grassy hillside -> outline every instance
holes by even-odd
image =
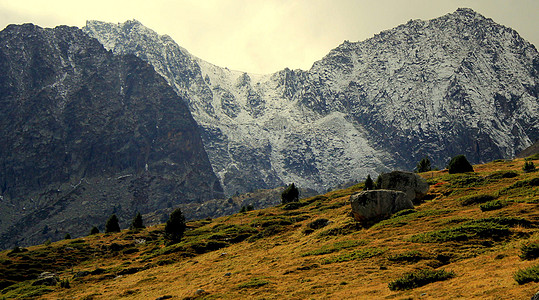
[[[417,299],[421,298],[504,299],[528,299],[539,290],[539,172],[523,172],[524,159],[511,161],[501,161],[475,166],[476,173],[450,175],[443,171],[423,173],[431,185],[427,200],[413,210],[403,211],[369,228],[361,228],[350,216],[349,195],[362,189],[361,185],[302,200],[299,205],[290,205],[242,213],[227,217],[189,222],[190,229],[180,244],[166,246],[162,236],[163,224],[138,231],[123,231],[117,234],[101,234],[0,253],[0,298],[87,299],[300,299]],[[31,286],[34,280],[41,271],[57,272],[64,282],[63,286]]]

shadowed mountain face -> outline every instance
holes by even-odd
[[[10,25],[0,33],[0,198],[0,244],[2,248],[63,237],[67,233],[74,235],[85,234],[93,225],[102,225],[111,213],[117,213],[125,228],[137,210],[143,213],[179,204],[201,201],[222,196],[222,189],[205,153],[198,128],[184,102],[155,70],[143,60],[131,55],[115,55],[108,51],[96,40],[89,37],[77,28],[62,26],[50,30],[27,24],[19,26]]]
[[[133,54],[149,62],[185,99],[195,119],[202,129],[204,144],[212,165],[227,194],[248,191],[254,188],[269,188],[292,182],[321,191],[345,182],[361,180],[392,168],[412,169],[421,158],[428,155],[436,166],[443,167],[453,155],[465,154],[473,164],[500,158],[510,158],[539,138],[539,55],[535,47],[520,37],[518,33],[468,9],[460,9],[455,12],[432,20],[414,20],[360,42],[344,42],[307,71],[286,69],[271,75],[257,75],[233,71],[213,65],[193,56],[167,36],[160,36],[135,20],[119,24],[89,21],[83,30],[100,41],[114,53]]]

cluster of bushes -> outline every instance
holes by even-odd
[[[455,273],[451,271],[448,272],[444,270],[421,269],[419,270],[404,274],[401,278],[396,279],[388,284],[390,290],[394,291],[399,290],[407,290],[417,288],[433,282],[441,281],[449,279],[455,277]]]

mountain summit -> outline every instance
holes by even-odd
[[[452,155],[464,154],[475,163],[501,158],[510,158],[539,138],[539,55],[535,47],[509,28],[498,24],[470,9],[459,9],[453,13],[431,20],[414,20],[359,42],[345,41],[307,71],[286,69],[276,73],[262,76],[233,71],[213,65],[193,56],[167,36],[161,36],[134,20],[119,24],[91,21],[82,29],[115,53],[134,54],[150,63],[186,101],[193,116],[203,131],[203,140],[213,168],[227,194],[295,182],[300,186],[324,190],[344,182],[360,180],[391,168],[411,169],[423,156],[429,156],[437,166],[444,166]]]

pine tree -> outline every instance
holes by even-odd
[[[290,203],[291,202],[295,202],[299,201],[299,190],[296,188],[294,183],[292,183],[282,192],[281,196],[282,204]]]
[[[365,181],[365,185],[364,190],[373,190],[374,188],[374,183],[372,179],[369,174],[366,179]]]
[[[114,213],[107,221],[105,227],[105,233],[118,232],[120,232],[120,228],[118,219]]]
[[[531,161],[527,162],[526,161],[523,167],[523,171],[526,172],[526,173],[535,171],[536,168],[533,162]]]
[[[474,170],[472,166],[468,161],[464,155],[458,155],[454,157],[453,157],[449,163],[447,168],[450,175],[451,174],[470,172],[474,172]]]
[[[432,170],[431,165],[431,163],[428,157],[424,157],[417,165],[416,168],[416,172],[419,173],[427,172]]]
[[[66,233],[65,237],[64,235],[64,239],[69,240],[67,239],[71,239],[71,235],[69,233]]]
[[[130,229],[140,229],[145,228],[141,214],[138,211],[137,214],[132,221],[132,223]]]
[[[100,233],[99,229],[95,226],[93,226],[90,231],[90,235],[92,235]]]
[[[183,236],[186,227],[185,220],[182,212],[180,208],[178,208],[172,212],[165,226],[165,237],[172,243],[178,243]]]

